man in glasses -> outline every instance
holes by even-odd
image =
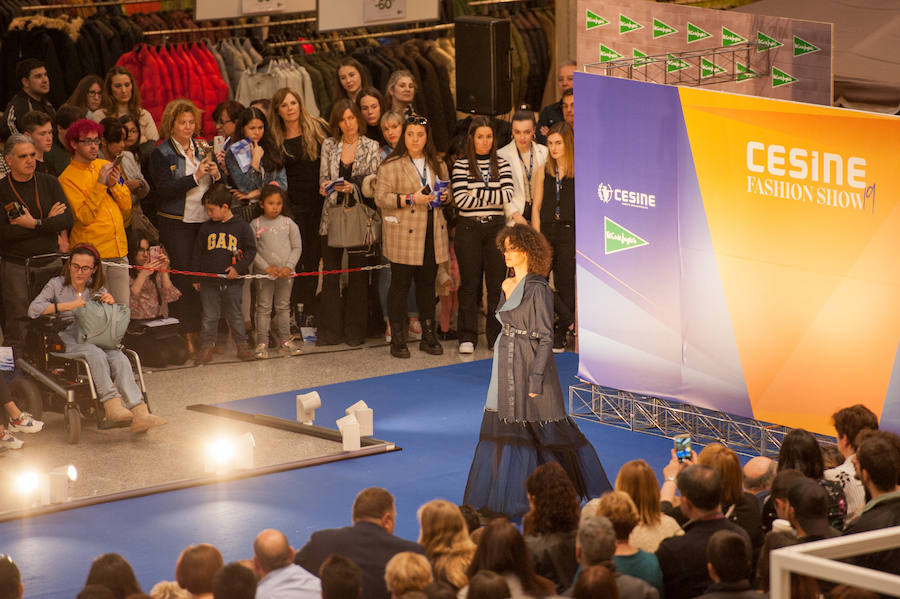
[[[98,158],[102,126],[88,119],[82,119],[73,123],[66,132],[66,144],[73,160],[58,179],[71,206],[74,217],[74,225],[70,234],[70,244],[90,243],[99,251],[108,288],[117,303],[128,305],[130,290],[128,268],[128,246],[124,224],[130,220],[132,212],[132,198],[117,164]]]
[[[73,225],[73,215],[59,182],[52,176],[36,171],[36,151],[31,139],[21,134],[14,134],[6,141],[4,157],[11,170],[9,175],[0,180],[0,238],[0,285],[6,320],[4,327],[7,344],[17,345],[24,340],[21,317],[25,317],[31,298],[26,286],[25,261],[33,256],[58,252],[58,234]],[[59,262],[45,267],[58,272]]]

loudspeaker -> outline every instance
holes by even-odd
[[[511,54],[510,20],[477,16],[465,16],[455,19],[456,57],[457,109],[462,112],[492,116],[509,112],[512,107]]]

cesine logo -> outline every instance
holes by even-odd
[[[599,198],[603,203],[607,204],[614,200],[624,206],[645,209],[656,208],[656,198],[654,194],[649,194],[630,190],[615,188],[605,182],[601,182],[598,186],[597,190],[597,194]]]

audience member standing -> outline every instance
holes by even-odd
[[[91,243],[99,252],[108,289],[117,303],[128,305],[129,301],[128,244],[124,224],[132,214],[132,195],[124,184],[120,169],[114,164],[98,158],[101,137],[103,130],[100,125],[87,119],[74,122],[67,132],[67,144],[73,161],[60,176],[59,180],[72,208],[74,223],[70,236],[71,244]]]
[[[365,87],[359,93],[357,97],[356,102],[365,125],[363,133],[365,136],[376,141],[381,147],[386,143],[380,126],[382,116],[386,111],[384,104],[384,100],[380,92],[375,87]]]
[[[50,81],[45,64],[40,60],[33,58],[26,58],[16,63],[15,76],[21,84],[21,90],[12,97],[7,105],[0,126],[0,139],[7,139],[10,135],[24,132],[21,119],[27,113],[34,110],[38,110],[47,114],[52,118],[56,113],[47,96],[50,90]]]
[[[683,531],[677,521],[670,516],[662,513],[660,509],[660,487],[655,474],[645,460],[634,460],[625,463],[620,470],[615,481],[615,488],[628,494],[636,505],[639,515],[639,522],[629,536],[628,543],[637,548],[654,554],[662,540],[674,536],[682,535]]]
[[[365,70],[361,64],[354,58],[350,56],[346,56],[338,62],[337,75],[332,96],[335,100],[345,98],[355,103],[358,100],[360,92],[369,85]]]
[[[72,94],[65,103],[85,110],[85,118],[92,118],[93,112],[101,108],[102,98],[103,81],[98,75],[90,74],[81,79]]]
[[[53,176],[58,176],[54,169],[45,159],[46,154],[51,151],[53,144],[53,129],[51,117],[45,113],[38,111],[32,111],[25,114],[22,120],[22,131],[33,143],[36,155],[36,172],[40,172]]]
[[[300,566],[293,563],[295,553],[283,532],[273,529],[266,529],[259,533],[254,541],[253,548],[254,552],[253,563],[260,577],[255,599],[320,599],[322,590],[320,580],[314,575]]]
[[[390,558],[403,551],[409,551],[425,555],[421,545],[393,536],[396,514],[393,495],[381,488],[367,488],[360,492],[354,501],[352,513],[353,526],[314,532],[304,547],[296,554],[294,562],[309,572],[318,572],[326,558],[332,554],[337,554],[354,561],[362,571],[363,587],[362,599],[387,599],[389,595],[384,581],[385,567]]]
[[[511,226],[517,223],[529,224],[532,218],[533,186],[535,173],[542,169],[547,159],[548,153],[547,147],[534,142],[535,124],[533,111],[519,110],[513,115],[512,128],[513,141],[496,151],[498,156],[506,160],[511,166],[514,190],[510,201],[506,208],[506,226]]]
[[[745,539],[738,534],[727,530],[721,530],[714,533],[710,538],[705,551],[709,574],[712,582],[698,599],[760,599],[766,597],[751,586],[750,581],[752,555],[751,550]]]
[[[258,108],[250,107],[241,111],[236,122],[235,136],[250,143],[249,152],[241,154],[241,159],[235,152],[237,140],[233,140],[225,154],[225,162],[229,175],[237,188],[234,198],[244,203],[258,203],[261,191],[264,185],[274,182],[283,189],[287,189],[288,185],[281,152],[274,143],[268,129],[266,115]]]
[[[857,437],[863,429],[878,430],[878,417],[865,406],[861,404],[856,405],[842,409],[833,414],[832,419],[837,435],[837,448],[846,460],[840,465],[825,471],[824,476],[825,480],[837,482],[842,488],[847,502],[847,511],[848,519],[852,519],[865,503],[865,489],[862,482],[857,475],[853,458],[855,454],[857,445]]]
[[[570,89],[564,92],[561,100],[562,104],[563,119],[568,125],[574,129],[574,118],[575,114],[574,103],[574,91]]]
[[[140,94],[131,71],[121,66],[114,66],[107,72],[104,83],[101,107],[93,112],[91,119],[99,122],[109,116],[121,116],[129,113],[138,123],[140,131],[140,142],[155,141],[161,138],[156,125],[149,111],[141,107]]]
[[[85,117],[84,109],[67,104],[63,104],[56,113],[54,119],[55,131],[54,141],[51,150],[45,154],[45,160],[50,168],[56,173],[61,173],[67,168],[71,161],[71,156],[67,148],[66,133],[73,123]]]
[[[829,525],[827,514],[827,492],[814,480],[805,477],[794,482],[790,487],[787,494],[788,507],[787,511],[788,519],[796,533],[799,541],[803,543],[837,537],[841,533]]]
[[[537,141],[540,143],[545,143],[550,127],[555,124],[564,120],[562,98],[560,100],[552,104],[546,106],[541,110],[537,126]],[[574,61],[568,61],[559,68],[557,81],[559,90],[561,95],[568,90],[573,89],[574,72],[576,71],[577,65]]]
[[[478,295],[484,279],[487,295],[485,333],[488,347],[492,349],[500,328],[500,323],[494,316],[500,296],[501,285],[507,273],[504,258],[497,246],[496,237],[505,225],[504,213],[513,193],[513,181],[509,162],[497,156],[493,130],[487,117],[476,117],[472,121],[467,134],[466,157],[456,161],[453,167],[452,178],[453,194],[458,210],[454,247],[459,265],[460,275],[458,329],[459,335],[459,352],[465,354],[473,353],[478,336]]]
[[[385,92],[386,102],[389,108],[404,114],[411,112],[416,112],[414,104],[416,89],[415,79],[410,71],[404,69],[393,72],[388,81]]]

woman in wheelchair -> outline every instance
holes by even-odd
[[[29,306],[28,315],[32,319],[44,315],[59,314],[60,318],[72,323],[59,334],[66,347],[66,352],[55,355],[68,358],[81,358],[87,361],[98,395],[108,419],[115,422],[131,422],[131,431],[142,432],[152,427],[165,424],[166,420],[150,413],[134,376],[130,361],[119,349],[107,350],[92,344],[77,342],[77,328],[72,311],[99,295],[100,301],[110,304],[114,303],[113,296],[107,291],[98,251],[90,244],[83,243],[73,246],[69,260],[63,268],[63,274],[50,280]]]

